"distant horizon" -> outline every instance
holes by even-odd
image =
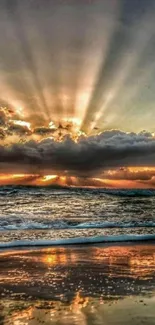
[[[155,188],[155,126],[154,122],[155,110],[155,45],[154,38],[155,0],[128,0],[66,1],[48,0],[45,7],[43,0],[26,1],[14,0],[0,0],[0,7],[0,56],[1,60],[0,71],[0,184],[16,183],[38,185],[48,185],[54,183],[61,185],[73,186],[123,188]]]
[[[118,186],[106,186],[82,185],[72,185],[56,183],[50,183],[46,184],[42,183],[38,184],[25,182],[25,184],[23,180],[22,184],[21,182],[11,183],[12,182],[4,183],[0,183],[0,188],[6,187],[19,188],[25,187],[30,188],[38,188],[64,189],[73,189],[97,190],[113,190],[111,191],[120,190],[141,190],[143,191],[148,190],[155,191],[155,187],[151,187],[145,186],[146,187],[138,186],[132,186],[132,184],[129,185],[131,186],[123,186],[123,184]]]

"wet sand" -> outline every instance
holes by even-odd
[[[155,323],[155,243],[146,244],[141,244],[112,245],[56,247],[52,248],[27,250],[10,250],[0,251],[0,325],[33,325],[40,324],[75,325],[73,324],[90,325],[141,325],[139,324],[152,325]]]

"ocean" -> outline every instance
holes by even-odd
[[[155,304],[155,190],[137,190],[91,189],[36,187],[5,186],[0,188],[0,325],[28,325],[45,324],[76,325],[80,324],[87,325],[125,325],[153,325],[155,317],[154,303]]]
[[[37,245],[74,244],[96,243],[107,241],[150,240],[155,239],[154,231],[155,229],[155,190],[137,189],[130,190],[124,189],[90,189],[68,188],[34,187],[14,186],[2,186],[0,189],[0,248],[15,246]]]

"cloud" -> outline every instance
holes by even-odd
[[[139,181],[148,181],[152,180],[155,175],[155,168],[147,169],[131,170],[130,168],[124,167],[126,168],[122,167],[115,170],[111,170],[104,173],[104,177],[107,179],[118,180],[122,180]]]
[[[155,176],[154,176],[149,180],[148,184],[151,188],[153,186],[154,188],[155,184]]]
[[[26,135],[30,135],[31,133],[30,129],[26,126],[16,124],[12,123],[11,123],[8,128],[7,130],[7,134],[9,135],[16,134],[20,136]]]
[[[45,127],[43,126],[41,127],[36,127],[33,131],[33,133],[39,135],[43,136],[51,134],[55,131],[54,127],[53,129],[49,127]]]
[[[0,125],[3,126],[6,124],[6,117],[4,111],[0,110]]]
[[[12,135],[12,137],[17,136],[18,138],[18,140],[24,136],[32,134],[32,132],[28,126],[29,123],[25,121],[20,120],[18,114],[16,114],[14,110],[10,107],[0,107],[0,140],[8,139],[9,140]]]
[[[84,137],[79,138],[78,142],[75,142],[68,136],[61,142],[49,138],[38,142],[33,140],[22,143],[13,144],[7,147],[2,145],[0,147],[0,172],[16,172],[45,173],[64,173],[67,175],[84,176],[86,177],[96,175],[111,168],[115,168],[133,166],[155,166],[155,138],[152,137],[150,133],[138,133],[126,133],[118,130],[114,130],[110,131],[106,131],[96,136]]]
[[[3,140],[4,140],[5,136],[5,132],[3,128],[1,126],[0,128],[0,139]]]
[[[11,109],[9,109],[5,107],[0,107],[0,126],[2,127],[6,126],[11,115]]]

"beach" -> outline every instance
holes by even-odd
[[[155,242],[148,243],[107,244],[95,245],[67,246],[39,248],[7,249],[0,251],[0,324],[7,325],[64,324],[99,325],[103,324],[110,325],[122,325],[127,324],[138,325],[142,324],[153,325],[155,317]]]
[[[15,187],[1,187],[0,192],[1,199],[0,206],[1,210],[0,223],[0,325],[80,325],[154,325],[155,315],[155,221],[154,217],[155,209],[155,190],[116,190],[54,189],[37,187],[33,188],[21,187]]]

